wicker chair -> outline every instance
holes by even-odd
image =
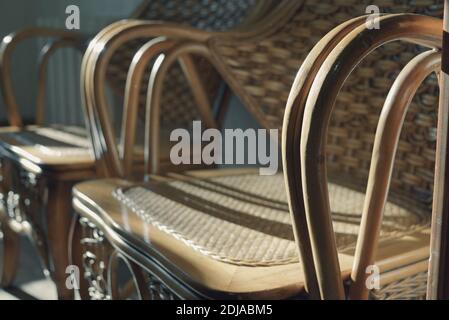
[[[27,234],[37,247],[46,274],[50,274],[55,281],[59,298],[71,298],[74,292],[65,287],[66,268],[69,264],[68,241],[71,215],[70,194],[72,185],[76,182],[96,176],[95,164],[91,153],[91,146],[85,129],[58,125],[44,126],[45,80],[46,70],[50,57],[58,48],[72,46],[84,52],[87,36],[66,31],[43,28],[31,28],[6,36],[3,40],[1,48],[1,86],[6,103],[9,121],[12,127],[2,129],[0,136],[0,147],[2,151],[3,177],[2,189],[5,209],[2,215],[4,238],[4,265],[2,277],[2,287],[12,284],[17,267],[19,242],[18,233]],[[131,17],[137,19],[154,20],[181,23],[213,32],[250,27],[276,4],[271,1],[214,1],[213,5],[206,1],[192,0],[187,1],[171,0],[169,1],[144,1]],[[12,86],[10,61],[13,50],[18,43],[31,37],[47,37],[52,39],[42,50],[40,59],[39,72],[38,95],[36,101],[36,117],[33,125],[24,126],[19,110]],[[212,101],[218,96],[221,81],[219,75],[203,61],[191,61],[188,69],[176,65],[171,68],[166,85],[176,90],[165,92],[163,100],[167,102],[179,99],[183,104],[171,104],[171,117],[185,122],[188,117],[201,117],[192,102],[197,99],[196,92],[191,93],[188,81],[192,77],[184,73],[194,72],[197,80],[204,78],[205,85],[201,93]],[[114,92],[122,98],[125,93],[124,81],[134,53],[142,44],[138,38],[116,51],[107,70],[107,80]],[[45,210],[48,224],[48,242],[43,231],[38,213]],[[197,74],[196,63],[202,75]],[[99,38],[106,33],[100,33],[95,37]],[[141,152],[137,157],[143,159]]]
[[[165,28],[160,41],[147,43],[136,55],[128,75],[129,87],[133,87],[133,78],[140,67],[162,52],[166,58],[155,65],[149,88],[147,109],[149,113],[146,169],[151,175],[147,184],[135,184],[126,180],[110,179],[82,183],[75,186],[73,202],[84,231],[85,257],[91,279],[101,279],[103,285],[91,288],[100,297],[119,297],[116,275],[117,262],[124,259],[135,277],[140,297],[157,299],[194,298],[342,298],[343,281],[351,290],[353,299],[366,297],[364,290],[356,291],[360,281],[358,274],[353,285],[350,279],[353,264],[364,257],[373,258],[380,271],[380,287],[371,289],[371,298],[421,298],[425,297],[435,144],[432,134],[435,125],[438,86],[435,78],[430,78],[421,86],[406,118],[397,153],[396,168],[391,179],[390,197],[385,205],[383,222],[378,242],[375,237],[370,246],[355,251],[357,242],[364,243],[368,240],[358,237],[360,222],[363,231],[370,222],[376,235],[379,220],[366,219],[364,193],[370,166],[376,163],[371,157],[380,110],[397,74],[422,48],[416,45],[401,43],[387,44],[370,55],[354,70],[336,101],[328,132],[317,131],[320,155],[313,149],[313,157],[299,150],[304,107],[307,96],[323,94],[328,87],[311,90],[311,83],[325,78],[331,60],[342,45],[346,49],[347,38],[365,31],[366,17],[353,19],[335,28],[321,40],[304,60],[315,43],[329,30],[340,22],[364,12],[366,5],[348,1],[331,1],[318,4],[306,1],[301,5],[290,2],[266,19],[265,27],[248,34],[208,35],[192,30],[184,31],[174,26]],[[165,68],[173,59],[187,53],[206,56],[264,128],[281,128],[287,99],[290,94],[283,130],[285,189],[283,174],[260,176],[247,170],[216,169],[160,174],[159,145],[161,94]],[[105,115],[102,81],[109,58],[101,55],[98,48],[113,47],[134,37],[154,36],[156,26],[134,21],[117,29],[115,34],[92,44],[83,60],[84,94],[97,161],[113,176],[125,174],[131,170],[136,110],[131,91],[120,142],[116,142],[114,132]],[[390,15],[384,19],[393,30],[398,22],[411,21],[408,36],[422,45],[439,48],[441,39],[434,30],[441,30],[441,22],[437,19],[407,15]],[[441,16],[441,6],[415,6],[412,11]],[[439,60],[433,54],[431,68],[421,60],[410,62],[423,67],[425,75],[436,69]],[[313,110],[329,108],[322,100],[316,109],[309,100],[307,109],[314,126],[318,126]],[[302,192],[301,167],[313,165],[317,171],[303,169],[305,198]],[[328,173],[332,219],[329,214],[326,173]],[[393,4],[387,7],[394,12],[405,8]],[[321,214],[315,218],[311,208],[315,208]],[[304,126],[303,134],[312,134],[308,127]],[[420,23],[424,26],[422,31],[416,29]],[[303,63],[294,83],[293,78]],[[327,171],[322,167],[327,159]],[[388,184],[381,191],[386,192]]]

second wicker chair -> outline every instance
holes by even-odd
[[[283,129],[286,191],[282,174],[266,177],[243,170],[218,170],[194,171],[150,177],[150,183],[136,185],[124,180],[103,180],[78,184],[74,190],[74,206],[81,215],[86,239],[85,248],[90,266],[103,265],[89,270],[91,278],[98,277],[108,282],[110,290],[101,295],[117,298],[116,265],[122,259],[131,263],[142,298],[343,298],[343,280],[351,287],[350,275],[354,261],[364,256],[373,257],[380,273],[379,286],[371,289],[373,298],[423,298],[425,290],[429,237],[428,233],[434,164],[434,140],[428,128],[435,127],[436,79],[431,77],[417,95],[419,103],[413,103],[397,151],[397,168],[392,177],[390,197],[385,207],[380,240],[370,244],[377,247],[377,254],[355,250],[361,221],[365,227],[364,195],[379,114],[389,89],[400,70],[422,49],[413,44],[387,44],[370,55],[354,70],[338,98],[328,132],[316,131],[321,142],[327,140],[326,153],[300,155],[302,116],[307,96],[320,94],[311,85],[325,77],[335,52],[346,47],[348,38],[364,32],[366,18],[353,19],[337,27],[318,43],[305,60],[314,43],[334,26],[329,21],[349,19],[364,11],[365,6],[346,2],[313,4],[306,1],[303,5],[292,3],[272,14],[263,24],[273,26],[254,33],[206,37],[191,30],[186,34],[175,27],[164,30],[163,37],[189,43],[185,52],[207,57],[257,120],[266,128],[282,128],[284,105],[291,92]],[[438,48],[441,40],[438,32],[441,22],[437,19],[407,15],[389,15],[381,20],[391,28],[378,33],[387,40],[389,32],[408,20],[409,33],[398,27],[404,38],[423,39],[422,45]],[[101,99],[90,99],[91,92],[86,97],[87,104],[98,118],[91,122],[91,130],[97,137],[98,160],[106,160],[108,167],[126,171],[129,161],[126,154],[116,149],[117,142],[98,143],[109,134],[101,114]],[[85,89],[94,92],[103,84],[92,81],[100,74],[96,66],[108,62],[95,54],[85,58]],[[159,122],[150,116],[149,154],[154,155],[158,146],[153,137],[159,137]],[[152,26],[131,22],[121,33],[151,35]],[[160,102],[150,90],[149,109],[152,116],[159,116]],[[327,200],[322,194],[327,187],[326,172],[330,178],[329,191],[332,219],[326,206]],[[159,173],[158,158],[148,158],[148,172]],[[303,121],[317,118],[312,110],[328,110],[308,102],[308,116]],[[327,159],[327,169],[300,171],[314,164],[323,165]],[[101,248],[112,245],[112,257],[101,255]],[[429,13],[436,7],[415,7],[415,10]],[[314,208],[319,212],[324,225],[316,223]],[[290,92],[291,85],[301,63],[301,68]],[[322,198],[315,201],[311,190]]]

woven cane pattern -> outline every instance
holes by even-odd
[[[178,239],[195,250],[220,261],[233,264],[255,266],[279,265],[298,261],[297,250],[293,236],[282,174],[272,176],[242,175],[203,179],[178,180],[167,183],[162,183],[148,189],[141,187],[133,187],[129,189],[119,189],[115,191],[115,196],[135,212],[145,223],[149,223]],[[336,184],[329,184],[338,250],[353,248],[356,242],[364,198],[363,194]],[[401,236],[428,225],[428,219],[387,202],[381,235],[381,239]]]
[[[384,286],[378,290],[374,290],[370,292],[370,298],[377,300],[426,300],[427,280],[427,271],[425,271],[409,277],[407,277],[402,279],[391,283]]]
[[[364,14],[367,6],[372,1],[346,0],[306,1],[292,20],[271,36],[260,41],[239,43],[222,40],[216,40],[214,47],[218,56],[234,81],[234,87],[244,88],[244,96],[248,108],[265,128],[281,128],[285,106],[292,83],[299,67],[315,43],[334,27],[342,22]],[[394,79],[407,62],[422,50],[419,46],[398,42],[383,46],[367,57],[348,79],[340,94],[332,115],[328,140],[328,163],[329,173],[350,176],[362,191],[366,183],[375,133],[381,109]],[[417,200],[420,204],[430,208],[433,184],[436,124],[438,88],[436,77],[432,76],[421,86],[406,118],[399,145],[391,187],[391,192],[396,195]],[[442,18],[442,1],[418,1],[405,5],[395,1],[376,1],[382,12],[409,12],[420,13]]]
[[[201,29],[213,31],[222,31],[231,29],[239,25],[256,2],[255,0],[170,0],[168,1],[149,1],[148,5],[142,14],[135,18],[150,20],[157,20],[180,23]],[[165,88],[162,99],[161,125],[169,128],[184,127],[191,125],[192,120],[200,119],[195,103],[188,84],[179,64],[175,64],[169,71],[164,84]],[[150,40],[146,38],[133,40],[122,46],[115,52],[108,67],[108,79],[112,87],[122,96],[126,81],[126,77],[130,64],[135,53],[142,45]],[[220,78],[217,72],[203,59],[196,58],[196,62],[205,85],[211,102],[215,100]],[[140,99],[140,105],[145,106],[149,75],[149,71],[143,82]],[[140,109],[144,112],[144,108]]]

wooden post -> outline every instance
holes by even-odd
[[[440,78],[440,95],[438,119],[437,140],[436,164],[434,190],[432,220],[431,251],[430,255],[427,299],[449,299],[449,191],[449,158],[448,154],[449,146],[449,70],[449,0],[444,0],[444,7],[443,37],[442,56],[442,64]]]

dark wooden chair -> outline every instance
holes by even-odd
[[[145,169],[149,175],[148,182],[137,184],[125,179],[107,179],[82,183],[75,186],[73,203],[81,218],[85,264],[89,268],[88,277],[96,297],[122,298],[117,281],[117,264],[124,260],[133,275],[140,298],[156,299],[197,298],[344,298],[343,287],[349,287],[353,298],[366,298],[366,290],[356,290],[366,276],[359,277],[359,262],[365,259],[379,268],[379,287],[370,288],[371,297],[381,299],[415,299],[425,297],[433,177],[435,140],[432,136],[438,99],[436,78],[429,78],[417,93],[417,99],[411,105],[398,146],[395,171],[392,176],[389,196],[386,202],[387,184],[379,189],[383,194],[374,213],[366,205],[373,193],[371,189],[365,194],[370,167],[380,163],[371,160],[373,147],[379,148],[379,138],[374,139],[380,112],[390,89],[395,93],[404,81],[392,82],[403,68],[400,78],[406,77],[411,65],[421,66],[425,76],[435,70],[439,60],[434,53],[419,54],[426,47],[438,48],[441,44],[441,21],[431,17],[408,15],[387,15],[380,18],[387,28],[368,32],[366,26],[367,17],[353,18],[364,12],[367,4],[353,1],[299,2],[287,1],[276,10],[258,27],[247,33],[211,34],[169,25],[161,31],[156,25],[135,21],[120,25],[109,36],[92,43],[83,60],[84,96],[97,163],[110,176],[126,177],[135,164],[133,154],[137,103],[133,102],[139,92],[139,70],[155,58],[147,99],[148,118]],[[207,58],[262,126],[267,129],[283,128],[284,173],[264,177],[248,169],[225,169],[199,170],[171,173],[161,169],[160,150],[163,81],[171,62],[187,54]],[[107,117],[103,86],[109,58],[100,48],[117,47],[133,38],[154,37],[157,31],[162,38],[147,43],[138,51],[128,74],[128,102],[119,141]],[[330,109],[340,85],[372,42],[365,40],[376,32],[380,35],[377,44],[382,45],[389,37],[410,39],[420,44],[398,43],[386,44],[371,54],[353,71],[335,102],[335,111],[329,120]],[[416,5],[408,10],[441,16],[440,6]],[[345,61],[337,54],[343,50],[354,60]],[[332,89],[332,75],[338,71],[338,86]],[[392,4],[387,8],[400,13],[405,7]],[[308,135],[315,144],[299,141]],[[389,177],[388,166],[378,171]],[[379,212],[384,212],[380,229]],[[327,79],[323,85],[311,85]],[[302,117],[307,102],[306,117]],[[394,126],[402,125],[395,119]]]
[[[70,262],[68,248],[71,216],[71,187],[76,182],[95,177],[97,174],[87,131],[83,128],[44,124],[45,84],[46,67],[51,56],[58,48],[72,46],[83,52],[86,48],[88,36],[66,31],[43,28],[31,28],[6,36],[1,44],[1,85],[7,108],[9,121],[12,127],[4,128],[0,134],[0,146],[2,157],[4,179],[2,184],[4,208],[2,216],[2,228],[5,235],[4,265],[2,279],[2,286],[11,285],[18,265],[19,245],[18,233],[29,235],[38,249],[45,273],[51,275],[56,284],[59,298],[71,298],[74,292],[66,287],[66,269]],[[175,22],[214,32],[249,27],[264,15],[275,3],[271,1],[216,1],[211,5],[207,2],[195,0],[187,1],[173,0],[169,1],[144,1],[130,18],[148,21],[153,20]],[[11,57],[16,44],[31,37],[47,37],[52,39],[42,50],[39,67],[38,94],[36,101],[36,117],[33,125],[25,126],[18,107],[11,81]],[[163,101],[181,100],[182,104],[173,104],[170,110],[172,119],[177,119],[181,122],[186,120],[186,115],[194,117],[199,114],[193,103],[197,97],[197,93],[190,91],[189,82],[192,77],[188,72],[195,72],[193,76],[196,81],[204,77],[205,85],[200,92],[209,99],[217,99],[221,81],[217,73],[200,61],[198,68],[203,73],[199,75],[193,60],[187,67],[176,65],[171,68],[166,84],[174,90],[164,94]],[[107,69],[107,80],[110,86],[117,95],[123,98],[126,75],[134,53],[143,43],[138,39],[123,46],[115,52]],[[43,232],[41,212],[47,224],[48,236]],[[107,31],[96,35],[96,40],[107,35]],[[143,154],[137,156],[143,164]]]

